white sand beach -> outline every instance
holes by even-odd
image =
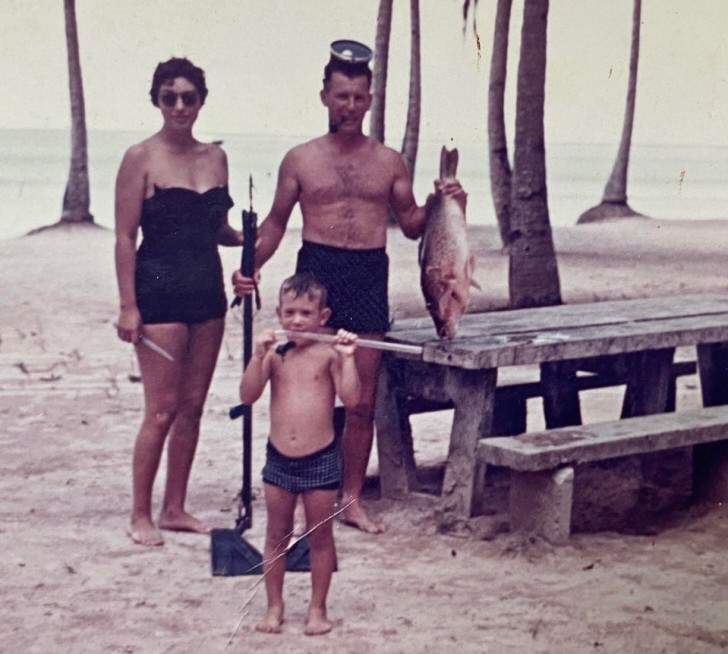
[[[0,596],[0,652],[144,653],[303,652],[368,653],[426,652],[711,654],[728,651],[728,505],[699,505],[670,515],[654,532],[639,535],[617,532],[575,533],[568,545],[556,548],[543,543],[520,547],[504,529],[457,536],[437,533],[433,519],[434,497],[418,495],[405,502],[381,501],[372,490],[368,507],[390,527],[385,535],[366,535],[338,523],[335,530],[339,565],[328,600],[333,632],[317,639],[301,635],[311,582],[307,574],[289,574],[286,581],[287,615],[282,635],[257,634],[252,627],[265,606],[265,592],[257,577],[213,578],[210,573],[209,536],[166,532],[164,548],[137,547],[126,534],[129,514],[131,450],[141,414],[142,399],[133,352],[115,336],[117,299],[113,265],[113,233],[103,229],[71,228],[0,242],[0,410],[3,422],[0,464]],[[728,220],[707,221],[643,221],[555,229],[563,298],[567,302],[728,290]],[[225,340],[203,420],[202,434],[189,489],[188,509],[216,527],[233,527],[241,473],[241,425],[228,419],[227,410],[236,403],[241,364],[240,314],[229,312]],[[471,295],[472,312],[506,306],[508,258],[501,253],[494,227],[471,227],[470,238],[477,257],[476,277],[484,291]],[[425,315],[418,279],[415,244],[394,231],[390,236],[391,302],[394,318]],[[293,230],[263,272],[261,291],[264,305],[256,320],[256,329],[272,324],[275,292],[281,280],[293,270],[300,234]],[[265,519],[260,477],[268,419],[265,396],[254,409],[254,524],[245,539],[262,550]],[[447,418],[433,414],[414,425],[418,461],[441,464],[447,448]],[[588,422],[613,415],[621,401],[615,389],[597,392],[585,403]],[[695,376],[679,380],[678,409],[699,403],[699,382]],[[227,277],[239,263],[239,251],[222,250]],[[370,474],[376,479],[376,452],[370,463]]]

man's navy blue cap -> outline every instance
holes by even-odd
[[[371,60],[373,53],[369,47],[359,42],[351,40],[338,40],[331,43],[330,50],[332,58],[338,59],[342,62],[353,64],[366,64]]]

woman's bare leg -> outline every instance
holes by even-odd
[[[275,485],[264,483],[264,491],[267,515],[266,537],[263,558],[264,575],[267,598],[267,608],[266,615],[256,626],[256,630],[267,633],[279,633],[284,620],[283,588],[286,560],[285,551],[291,536],[294,510],[297,496]]]
[[[327,617],[326,601],[335,564],[335,546],[333,534],[333,516],[337,490],[312,490],[303,494],[307,523],[307,535],[310,551],[312,593],[304,633],[308,635],[319,635],[329,632],[333,627]]]
[[[144,411],[143,420],[135,442],[132,466],[132,489],[133,499],[130,530],[131,537],[136,543],[149,546],[162,545],[163,539],[152,518],[152,491],[166,437],[175,417],[182,354],[187,346],[187,328],[182,324],[148,325],[144,333],[163,347],[175,357],[175,362],[171,362],[142,345],[137,345],[136,349],[144,390]]]
[[[183,359],[180,377],[178,407],[169,439],[167,454],[167,475],[163,503],[159,518],[160,529],[209,533],[210,527],[184,510],[188,483],[200,432],[200,422],[221,345],[224,327],[223,318],[189,326],[188,347]]]

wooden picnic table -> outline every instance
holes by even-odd
[[[498,372],[501,368],[533,364],[539,365],[546,425],[550,428],[581,424],[577,381],[582,370],[618,369],[626,386],[622,418],[666,412],[669,408],[670,372],[676,347],[695,346],[704,406],[728,404],[728,294],[714,293],[598,302],[464,315],[456,337],[450,341],[438,339],[429,318],[400,320],[388,334],[386,340],[423,347],[420,355],[385,353],[377,396],[376,421],[382,496],[403,497],[414,485],[415,469],[410,431],[401,406],[404,399],[415,397],[451,405],[454,411],[440,508],[465,516],[471,516],[474,496],[482,477],[474,454],[479,439],[492,435]]]

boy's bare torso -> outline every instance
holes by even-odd
[[[271,352],[271,394],[270,415],[271,424],[270,441],[277,450],[286,456],[295,457],[304,456],[321,450],[333,440],[333,414],[335,390],[332,368],[337,356],[328,344],[309,343],[296,345],[283,356]]]

